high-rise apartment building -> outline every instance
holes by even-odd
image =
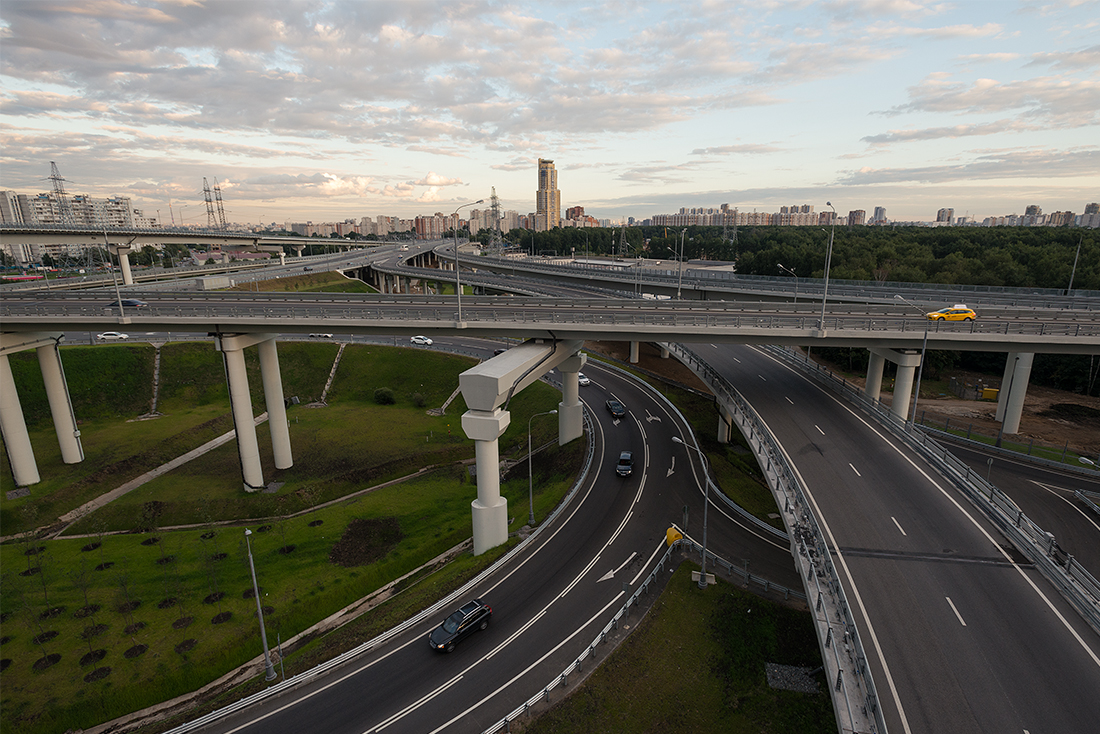
[[[881,206],[875,206],[872,223],[877,224],[882,224],[887,223],[886,208]]]
[[[547,231],[551,229],[560,227],[561,215],[561,197],[557,182],[557,173],[552,160],[540,159],[538,161],[538,187],[536,193],[536,206],[535,231]]]
[[[849,212],[847,220],[848,225],[866,225],[866,214],[865,210],[853,210]]]
[[[954,219],[954,208],[941,208],[937,213],[936,221],[938,222],[953,223]]]

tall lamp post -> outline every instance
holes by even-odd
[[[918,369],[916,389],[913,400],[912,411],[910,422],[915,424],[917,412],[917,407],[924,363],[925,361],[929,327],[928,319],[925,315],[924,339],[923,340],[920,362]],[[899,294],[895,294],[894,298],[903,302],[915,309],[923,315],[923,311],[910,301]]]
[[[550,411],[534,414],[529,418],[528,427],[528,453],[529,475],[529,525],[534,526],[533,501],[533,483],[532,460],[532,450],[531,425],[534,417],[546,415],[556,415],[558,410],[550,410]]]
[[[825,330],[825,313],[829,276],[835,231],[836,211],[831,202],[826,202],[829,207],[833,210],[832,213],[831,227],[825,267],[821,317],[819,328],[823,333]]]
[[[259,594],[250,542],[251,530],[246,528],[245,535],[252,580],[257,607],[261,636],[263,644],[264,658],[266,672],[265,681],[271,681],[277,677],[272,665],[270,658],[266,636],[262,608]]]
[[[458,316],[457,322],[460,329],[463,322],[462,317],[461,294],[460,271],[458,244],[458,224],[457,213],[463,208],[483,203],[484,199],[458,206],[452,215],[454,219],[454,228],[453,228],[455,244],[456,287]]]
[[[703,526],[702,559],[701,570],[698,582],[699,589],[705,589],[707,585],[705,566],[706,566],[707,530],[707,512],[709,504],[709,489],[711,482],[709,476],[709,463],[704,453],[696,446],[689,445],[677,436],[673,436],[672,441],[695,451],[700,455],[703,464],[705,479]]]
[[[676,300],[680,300],[681,296],[681,290],[683,266],[684,248],[684,238],[686,234],[686,228],[683,228],[681,235],[681,242],[680,255],[679,270]]]
[[[794,278],[795,282],[795,286],[794,303],[797,304],[798,290],[798,277],[794,271],[782,265],[777,263],[777,267],[784,271],[790,273]]]

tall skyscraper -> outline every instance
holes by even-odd
[[[937,213],[936,221],[939,222],[949,223],[949,224],[954,222],[954,208],[941,208]]]
[[[538,187],[536,193],[536,206],[535,231],[547,231],[554,228],[560,227],[561,215],[561,196],[557,184],[557,173],[552,160],[540,159],[538,161]]]
[[[874,208],[873,223],[879,224],[886,223],[887,219],[886,212],[886,208],[881,206],[877,206]]]

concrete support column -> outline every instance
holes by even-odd
[[[255,492],[264,488],[264,484],[258,448],[258,444],[245,364],[243,348],[229,349],[223,343],[222,348],[230,396],[245,492]]]
[[[9,362],[7,354],[0,354],[0,428],[7,451],[14,481],[17,486],[25,486],[38,483],[40,478]]]
[[[118,252],[123,282],[126,285],[133,285],[133,278],[128,257],[128,248],[126,251],[120,250]]]
[[[866,382],[864,390],[865,395],[871,399],[876,401],[880,400],[883,372],[886,359],[879,353],[874,351],[870,351],[867,372]]]
[[[1018,433],[1031,370],[1035,353],[1009,353],[1006,362],[1005,375],[999,392],[996,418],[1002,422],[1002,432],[1010,434]]]
[[[276,340],[272,338],[259,343],[258,348],[263,385],[275,465],[277,469],[287,469],[293,466],[293,460],[280,369],[277,352]]]
[[[897,375],[895,380],[893,396],[891,407],[891,413],[903,421],[907,419],[908,409],[912,393],[915,374],[915,366],[910,364],[899,364],[897,366]]]
[[[559,445],[564,445],[583,434],[583,407],[579,399],[579,390],[578,375],[586,362],[587,354],[577,353],[561,362],[558,366],[563,378],[563,399],[558,405]]]
[[[727,444],[730,442],[732,418],[719,402],[717,403],[719,415],[717,430],[717,439],[720,444]]]
[[[491,411],[469,410],[462,417],[462,427],[467,436],[475,441],[477,499],[471,503],[472,512],[473,548],[474,555],[479,555],[506,542],[508,537],[507,520],[507,500],[500,496],[499,437],[507,428],[510,422],[510,413],[500,408]]]
[[[629,349],[629,362],[632,364],[637,364],[639,361],[639,341],[631,341]]]
[[[61,452],[63,462],[67,464],[79,463],[85,458],[80,439],[80,434],[72,407],[59,353],[58,343],[54,344],[39,346],[36,350],[53,421]]]
[[[670,353],[668,349],[663,344],[659,346],[660,350],[660,359],[667,359],[670,357]]]

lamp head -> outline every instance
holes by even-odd
[[[559,412],[556,410],[552,410],[547,413],[550,415],[555,415]]]
[[[245,529],[245,534],[246,536],[250,536],[252,533],[250,529]]]
[[[681,438],[677,436],[673,436],[672,439],[673,442],[679,444],[684,444],[684,442]]]

